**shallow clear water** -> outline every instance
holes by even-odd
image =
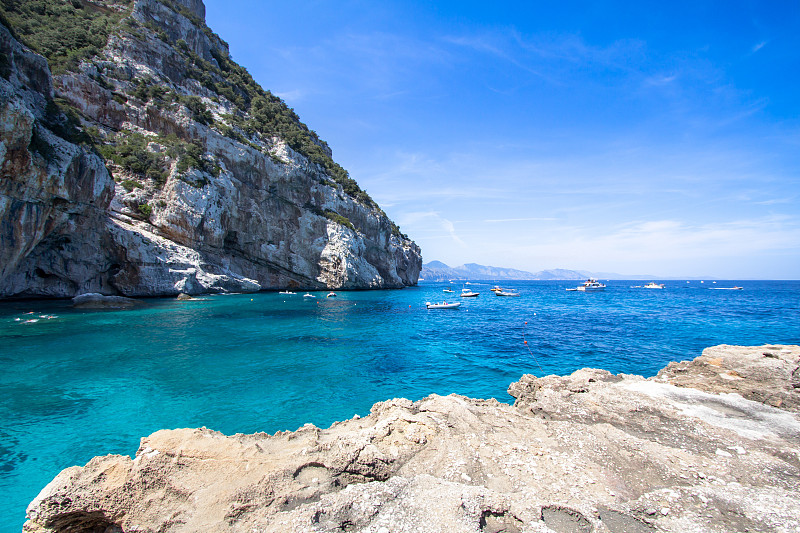
[[[522,293],[519,298],[494,297],[488,284],[471,284],[479,298],[454,298],[441,292],[447,284],[422,282],[420,287],[394,291],[341,292],[334,299],[319,291],[315,300],[270,293],[208,297],[200,301],[148,300],[138,310],[74,310],[65,302],[0,302],[0,518],[0,531],[20,531],[27,503],[64,467],[85,464],[92,456],[112,453],[133,455],[141,437],[163,428],[207,426],[225,433],[294,430],[308,421],[324,428],[338,420],[367,414],[372,403],[395,397],[419,399],[429,394],[456,394],[512,402],[506,387],[525,373],[566,374],[584,366],[651,376],[671,361],[695,358],[704,347],[719,344],[800,343],[800,281],[668,282],[665,290],[634,289],[643,282],[610,281],[604,293],[565,292],[577,282],[504,282]],[[445,299],[463,302],[460,310],[426,310],[423,303]],[[743,291],[707,290],[707,287],[745,286]],[[457,294],[463,285],[452,285]]]

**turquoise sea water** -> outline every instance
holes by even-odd
[[[577,282],[504,282],[522,293],[519,298],[494,297],[487,282],[468,285],[482,294],[475,299],[456,298],[462,284],[451,285],[457,294],[442,293],[447,284],[422,282],[419,287],[395,291],[339,292],[335,299],[317,291],[315,299],[269,293],[217,296],[186,302],[153,298],[136,310],[74,310],[65,301],[0,302],[0,531],[21,531],[26,506],[62,468],[85,464],[92,456],[113,453],[133,455],[141,437],[163,428],[207,426],[225,433],[294,430],[308,421],[322,427],[357,414],[366,415],[373,403],[398,396],[417,400],[431,393],[464,395],[512,402],[506,387],[525,373],[566,374],[584,366],[651,376],[671,361],[695,358],[704,347],[720,344],[800,343],[800,281],[667,282],[664,290],[636,289],[642,282],[611,281],[603,293],[568,292]],[[424,302],[441,300],[462,301],[461,310],[425,310]],[[743,291],[707,290],[742,285]]]

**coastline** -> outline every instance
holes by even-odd
[[[585,368],[566,376],[524,377],[509,387],[515,405],[456,396],[430,396],[415,403],[400,398],[374,404],[370,416],[335,423],[327,430],[308,425],[294,432],[226,436],[207,429],[162,430],[143,438],[135,459],[123,456],[96,457],[84,467],[67,468],[46,486],[28,508],[27,532],[65,531],[67,527],[119,528],[124,531],[421,531],[711,531],[752,530],[795,531],[799,526],[800,453],[795,445],[800,437],[800,347],[795,345],[743,347],[721,345],[707,349],[691,362],[671,363],[652,379]]]

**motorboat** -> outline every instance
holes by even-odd
[[[654,282],[650,282],[642,286],[642,288],[651,289],[664,289],[666,285],[662,284],[658,284]]]
[[[581,285],[575,288],[569,288],[565,290],[572,291],[592,292],[604,290],[606,287],[606,285],[600,283],[594,278],[590,278]]]
[[[286,290],[287,291],[280,291],[279,294],[288,295],[294,295],[297,293]]]
[[[743,290],[743,287],[737,286],[733,286],[735,287],[709,287],[710,290]]]
[[[302,297],[307,298],[315,298],[317,297],[309,293],[307,293]]]
[[[479,296],[479,292],[474,292],[467,288],[463,288],[461,293],[460,296],[463,297],[475,297]]]
[[[426,302],[426,309],[455,309],[459,308],[461,304],[460,302],[452,303],[448,303],[444,302],[440,303],[434,303]]]
[[[443,289],[443,292],[446,293],[454,293],[454,291],[452,289],[448,288],[447,289]]]
[[[335,297],[338,295],[334,292],[332,291],[328,293],[326,297],[331,298],[331,297]]]
[[[497,293],[497,292],[501,292],[504,290],[499,286],[495,285],[490,289],[491,291]]]
[[[518,292],[502,290],[498,290],[500,291],[494,291],[495,296],[514,297],[519,297],[520,295]]]

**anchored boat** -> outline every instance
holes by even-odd
[[[502,290],[498,291],[494,291],[495,296],[514,297],[519,297],[520,295],[518,292]]]
[[[606,287],[606,285],[600,283],[594,278],[590,278],[579,286],[575,288],[569,288],[565,290],[572,291],[592,292],[604,290]]]
[[[444,302],[440,303],[434,303],[426,302],[426,309],[455,309],[459,308],[461,304],[460,302],[453,303],[449,303]]]

